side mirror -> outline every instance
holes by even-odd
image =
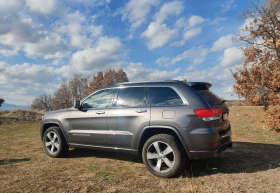
[[[80,101],[78,100],[74,102],[74,108],[79,109],[80,109],[81,105],[80,107]]]

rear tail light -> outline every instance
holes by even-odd
[[[213,143],[212,145],[211,143],[211,148],[216,149],[219,145],[219,143]]]
[[[208,108],[210,109],[206,108],[208,109],[195,109],[194,112],[197,116],[205,121],[210,121],[220,119],[220,118],[222,115],[222,110],[219,108]]]

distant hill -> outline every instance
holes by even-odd
[[[24,109],[28,109],[28,106],[21,105],[17,105],[9,104],[4,102],[1,106],[0,109],[0,111],[7,110]]]

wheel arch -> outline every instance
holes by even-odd
[[[68,140],[64,132],[64,130],[61,123],[59,121],[55,121],[53,120],[51,121],[47,121],[42,124],[41,129],[40,136],[42,141],[43,139],[43,137],[46,130],[51,127],[58,127],[60,130],[68,145]]]
[[[157,134],[169,134],[175,137],[176,140],[181,146],[186,153],[186,154],[189,158],[189,150],[184,140],[180,134],[175,128],[168,126],[148,126],[150,127],[145,127],[142,131],[138,141],[137,149],[140,155],[143,147],[146,141],[151,137]]]

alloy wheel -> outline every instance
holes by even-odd
[[[171,147],[171,146],[164,142],[160,141],[155,141],[148,147],[147,152],[147,159],[149,164],[156,172],[163,173],[170,171],[174,166],[175,162],[175,158],[174,151]]]

